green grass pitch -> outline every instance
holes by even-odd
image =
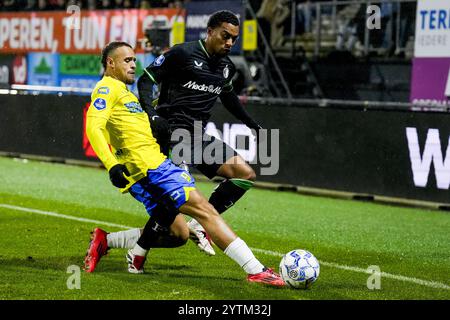
[[[246,282],[243,270],[216,248],[217,256],[209,257],[201,253],[190,240],[184,247],[173,249],[152,249],[149,254],[144,275],[129,274],[126,269],[125,249],[111,250],[108,256],[104,257],[93,274],[80,273],[80,289],[69,289],[67,284],[73,274],[67,272],[70,266],[82,266],[90,232],[96,225],[110,231],[121,230],[111,224],[135,227],[142,227],[148,218],[145,209],[129,195],[122,195],[110,184],[106,171],[98,169],[4,158],[0,158],[0,299],[110,299],[219,300],[240,299],[244,300],[391,299],[450,299],[450,215],[444,212],[389,206],[379,204],[308,196],[291,193],[252,189],[223,217],[254,251],[256,256],[266,265],[278,269],[281,254],[299,248],[311,251],[321,263],[320,278],[309,290],[295,290],[287,288],[274,288]],[[368,290],[367,284],[371,274],[365,272],[369,266],[377,265],[382,273],[379,289]],[[198,183],[199,189],[208,197],[215,184]],[[72,219],[83,218],[101,221],[105,224]],[[51,212],[57,216],[42,215]]]

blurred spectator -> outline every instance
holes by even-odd
[[[357,27],[357,22],[355,18],[354,18],[349,21],[341,22],[338,26],[338,32],[336,46],[336,50],[342,50],[353,51],[354,48],[358,40]]]
[[[124,0],[123,3],[123,4],[122,8],[126,9],[130,9],[134,8],[134,4],[132,0]]]
[[[97,8],[102,9],[112,9],[113,6],[112,1],[114,0],[101,0],[100,3],[99,7]]]
[[[87,0],[87,6],[86,4],[87,10],[96,10],[97,8],[97,1],[95,0]]]
[[[119,9],[123,7],[123,0],[112,0],[112,8],[115,9]]]
[[[38,4],[37,8],[39,11],[48,10],[49,8],[46,0],[38,0]]]
[[[393,3],[381,3],[381,17],[382,25],[384,25],[384,34],[382,44],[381,46],[384,50],[387,55],[391,55],[395,49],[395,35],[397,16],[399,8],[399,2]]]
[[[57,1],[60,8],[64,10],[66,9],[66,1],[64,0],[59,0]]]
[[[65,1],[63,0],[49,0],[47,8],[50,10],[66,10]]]
[[[407,2],[401,3],[400,12],[400,26],[399,43],[398,47],[395,52],[396,55],[404,55],[404,50],[408,41],[410,36],[414,34],[415,21],[416,15],[416,7],[417,3],[413,2]]]
[[[139,8],[142,9],[150,9],[151,7],[150,0],[141,0],[139,4]]]
[[[37,6],[37,1],[35,0],[30,0],[26,1],[26,4],[24,10],[27,11],[31,11],[36,10]]]
[[[78,6],[81,10],[84,7],[81,0],[68,0],[66,6],[66,8],[72,5]]]
[[[264,0],[260,8],[257,13],[257,17],[265,20],[270,23],[270,39],[268,38],[270,42],[271,47],[275,47],[281,45],[283,41],[283,32],[284,28],[283,23],[285,19],[289,16],[290,12],[289,7],[285,0]]]
[[[308,0],[298,4],[296,8],[297,12],[296,12],[299,30],[298,30],[297,34],[306,33],[308,33],[312,31],[312,6],[311,1]]]
[[[1,7],[3,11],[15,11],[19,9],[18,1],[16,0],[3,0],[3,3]],[[0,3],[1,5],[1,1]]]

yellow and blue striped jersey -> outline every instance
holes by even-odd
[[[91,104],[87,112],[86,127],[86,133],[94,150],[108,171],[112,167],[117,164],[125,164],[131,176],[126,178],[131,182],[124,188],[120,190],[125,193],[132,184],[146,176],[149,169],[156,169],[167,157],[160,152],[160,147],[152,134],[147,113],[142,109],[136,96],[126,88],[125,83],[105,75],[97,84],[91,95]]]

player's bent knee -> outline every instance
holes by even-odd
[[[228,163],[221,166],[217,172],[217,175],[230,179],[231,178],[243,179],[253,181],[257,180],[256,179],[256,174],[254,170],[253,170],[243,159],[241,163],[232,164]]]
[[[254,181],[256,180],[256,174],[254,170],[247,164],[243,165],[240,165],[238,169],[236,171],[234,179],[235,178],[243,179],[247,180]]]
[[[186,226],[186,228],[180,229],[171,229],[170,234],[173,237],[178,239],[181,244],[182,244],[186,243],[189,238],[189,230]]]

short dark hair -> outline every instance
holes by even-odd
[[[126,42],[120,41],[115,41],[111,42],[104,47],[102,51],[101,62],[105,70],[106,70],[106,61],[108,56],[115,50],[120,47],[125,46],[129,47],[129,48],[133,49],[131,45]]]
[[[222,11],[217,11],[212,14],[209,19],[207,25],[208,28],[212,28],[213,29],[218,27],[222,25],[222,23],[229,23],[233,25],[238,26],[240,25],[239,18],[233,12],[226,10],[220,10]]]

